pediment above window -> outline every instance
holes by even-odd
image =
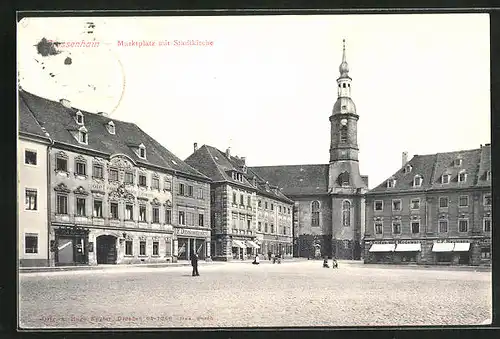
[[[66,152],[62,151],[60,151],[56,153],[56,156],[59,158],[63,159],[67,159],[69,158]]]
[[[155,206],[160,206],[161,204],[161,202],[156,198],[154,198],[151,202],[152,205]]]
[[[134,166],[133,165],[129,160],[124,157],[113,157],[110,162],[110,166],[115,167],[121,169],[133,169]]]
[[[54,190],[60,192],[69,193],[70,191],[70,190],[66,185],[65,183],[60,183],[54,187]]]
[[[79,155],[75,157],[75,161],[80,162],[86,162],[86,158],[81,155]]]
[[[83,195],[87,195],[90,193],[84,189],[86,188],[83,188],[83,186],[80,186],[73,191],[76,194]]]

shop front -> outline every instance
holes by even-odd
[[[55,239],[51,241],[51,251],[54,252],[55,266],[63,266],[86,265],[89,263],[89,252],[93,251],[92,245],[88,241],[89,230],[82,227],[74,226],[65,226],[54,228]]]
[[[177,238],[177,254],[178,260],[191,260],[191,253],[195,252],[200,260],[205,260],[210,258],[211,246],[210,231],[196,229],[180,228],[175,228],[174,232]]]
[[[374,243],[369,247],[368,254],[365,260],[365,263],[394,263],[394,251],[397,246],[393,243]]]
[[[471,259],[470,248],[471,242],[435,242],[432,247],[432,251],[434,255],[434,259],[436,264],[463,265],[471,265]]]
[[[421,252],[421,243],[397,243],[394,253],[395,255],[395,263],[417,263],[419,260],[419,256]]]

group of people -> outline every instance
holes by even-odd
[[[280,264],[282,259],[282,255],[279,253],[275,255],[275,254],[270,251],[268,253],[268,259],[270,262],[271,260],[273,264],[276,263]],[[251,263],[255,265],[261,264],[260,263],[260,258],[258,254],[256,254],[253,262]]]
[[[325,257],[323,263],[323,268],[329,268],[328,259],[329,258]],[[332,264],[332,268],[338,268],[338,263],[336,259],[334,258],[333,257]]]

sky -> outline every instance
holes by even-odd
[[[92,112],[106,112],[114,119],[133,122],[180,158],[185,160],[193,151],[193,143],[212,145],[223,151],[230,145],[232,154],[246,157],[248,166],[316,164],[327,164],[329,160],[330,132],[329,117],[337,97],[337,80],[342,56],[342,40],[346,38],[346,54],[352,80],[351,96],[357,106],[360,173],[368,176],[371,189],[401,168],[401,152],[406,151],[409,156],[476,148],[490,142],[490,71],[489,16],[485,14],[431,14],[387,15],[317,15],[177,17],[151,17],[23,18],[18,25],[18,66],[19,82],[24,90],[52,100],[69,99],[74,107]],[[42,38],[62,42],[99,41],[99,47],[65,47],[59,55],[43,56],[37,53],[36,45]],[[211,46],[174,46],[174,40],[213,41]],[[130,42],[155,41],[155,46],[129,46]],[[170,45],[159,46],[159,41],[169,41]],[[71,65],[64,64],[69,56]]]

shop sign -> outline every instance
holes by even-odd
[[[59,235],[86,235],[89,231],[89,230],[79,227],[71,227],[69,228],[60,228],[56,229],[56,234]]]
[[[95,181],[93,181],[91,185],[91,190],[94,191],[99,191],[103,192],[105,188],[104,183]]]
[[[421,242],[417,240],[400,240],[395,242],[398,242],[396,243],[403,244],[418,244]]]
[[[210,235],[210,231],[197,230],[193,229],[179,228],[175,228],[175,234],[179,236],[184,236],[197,237],[203,237],[203,238],[211,236]]]

